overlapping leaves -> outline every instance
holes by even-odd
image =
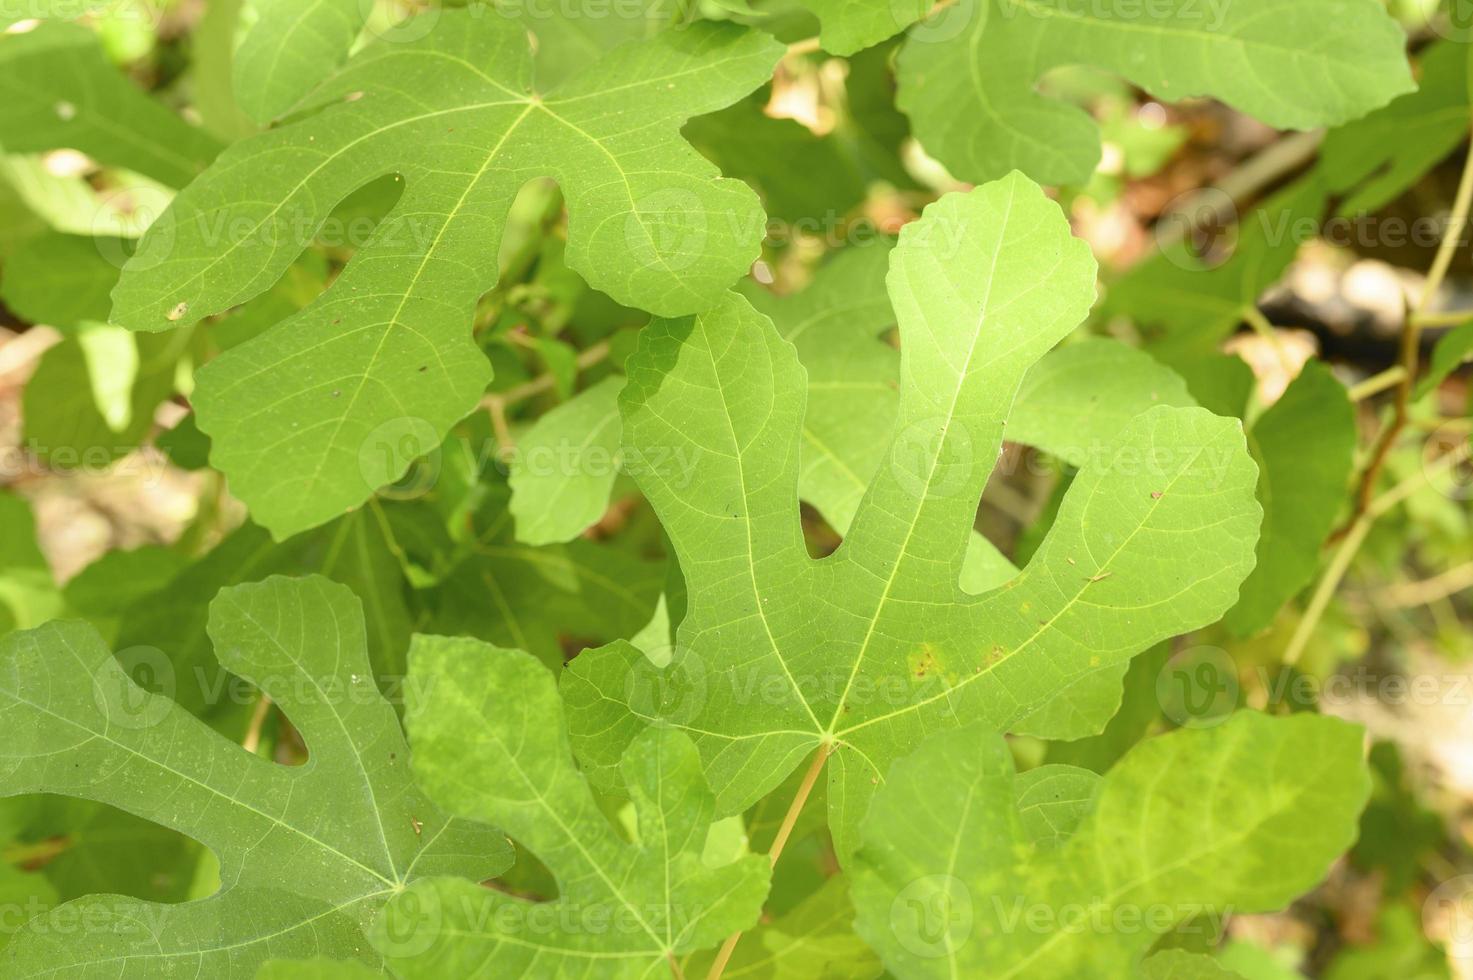
[[[376,940],[397,974],[407,978],[461,976],[587,976],[639,979],[666,968],[674,957],[717,945],[726,935],[754,924],[767,892],[769,867],[763,858],[751,854],[712,868],[702,858],[714,808],[695,749],[683,733],[652,729],[631,743],[620,766],[638,819],[634,842],[626,842],[602,810],[574,763],[554,679],[532,656],[470,640],[421,637],[411,653],[411,690],[416,692],[408,717],[416,773],[428,793],[452,813],[500,826],[546,865],[560,886],[556,903],[536,903],[461,879],[440,879],[413,886],[391,905]]]
[[[515,21],[446,10],[428,36],[409,44],[378,43],[353,60],[311,98],[319,112],[234,145],[149,230],[114,294],[113,321],[137,330],[166,330],[230,309],[269,288],[309,242],[340,200],[376,178],[396,173],[405,185],[399,200],[322,298],[263,335],[219,357],[201,372],[194,398],[200,428],[213,438],[212,458],[259,521],[279,536],[324,522],[398,477],[414,457],[433,448],[449,426],[472,410],[490,378],[489,366],[469,337],[474,302],[496,279],[489,260],[516,191],[530,178],[553,175],[563,190],[571,217],[567,261],[593,285],[622,301],[669,316],[709,306],[754,258],[763,223],[755,197],[743,184],[725,181],[677,135],[685,118],[732,103],[767,77],[781,48],[762,36],[729,26],[702,24],[620,48],[550,94],[534,90],[527,36]]]
[[[1212,729],[1181,731],[1141,743],[1102,779],[1081,769],[1071,773],[1094,793],[1083,800],[1061,846],[1041,844],[1024,813],[1024,791],[1005,742],[985,730],[965,729],[939,736],[896,766],[864,824],[864,841],[853,870],[858,929],[898,978],[975,976],[1084,978],[1130,976],[1155,939],[1192,917],[1277,910],[1315,884],[1352,840],[1370,787],[1358,727],[1308,714],[1279,719],[1245,712]],[[1150,976],[1192,976],[1169,957]]]
[[[94,895],[64,905],[29,923],[0,955],[0,971],[9,976],[117,977],[179,974],[250,978],[267,958],[315,955],[379,962],[364,934],[389,898],[418,876],[459,873],[478,880],[502,871],[510,856],[503,837],[493,830],[446,817],[414,787],[399,719],[378,691],[366,653],[361,606],[347,589],[322,579],[275,579],[223,591],[211,607],[210,633],[223,666],[253,681],[287,714],[308,743],[311,761],[295,770],[253,755],[218,735],[164,696],[141,690],[89,625],[63,621],[8,636],[0,646],[0,720],[11,735],[0,755],[0,786],[6,794],[47,792],[103,801],[194,838],[214,852],[220,863],[221,891],[204,901],[164,906],[121,896]],[[167,665],[144,656],[128,665],[155,682],[168,680]]]

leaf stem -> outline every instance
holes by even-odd
[[[1292,379],[1297,373],[1297,368],[1276,329],[1263,313],[1255,306],[1250,304],[1244,307],[1242,314],[1243,318],[1258,335],[1268,343],[1275,354],[1287,378]]]
[[[1406,376],[1406,369],[1402,364],[1397,364],[1363,380],[1348,390],[1349,399],[1353,402],[1358,402],[1377,394],[1400,383]]]
[[[1415,315],[1421,328],[1427,328],[1456,327],[1473,319],[1473,310],[1426,312]]]
[[[498,403],[504,408],[509,407],[536,395],[552,389],[557,382],[552,372],[546,372],[532,380],[505,390],[488,394],[483,397],[481,407],[490,410],[493,404]],[[585,370],[607,358],[611,350],[609,341],[603,340],[590,346],[578,354],[575,364],[579,371]]]
[[[775,867],[796,824],[797,820],[821,773],[833,749],[831,744],[820,746],[793,799],[775,837],[769,853],[770,866]],[[743,934],[738,932],[728,937],[716,956],[707,975],[707,980],[720,980],[731,957]]]

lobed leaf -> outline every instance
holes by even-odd
[[[1240,712],[1218,728],[1179,731],[1142,742],[1103,778],[1088,814],[1061,847],[1032,844],[1018,807],[1013,760],[1004,741],[982,727],[941,734],[895,765],[866,820],[852,879],[858,930],[900,979],[961,976],[1082,978],[1128,976],[1157,938],[1194,916],[1275,911],[1317,883],[1356,835],[1358,816],[1370,790],[1359,727],[1311,714],[1280,718]]]
[[[7,795],[43,792],[99,800],[193,838],[213,851],[220,864],[221,891],[208,899],[169,906],[114,895],[90,895],[32,920],[0,955],[0,971],[8,976],[143,977],[180,974],[248,978],[266,959],[320,954],[379,963],[362,934],[391,896],[422,875],[461,873],[478,880],[502,871],[510,854],[499,833],[446,817],[415,788],[408,769],[408,750],[393,709],[378,692],[366,654],[362,609],[348,589],[320,578],[271,580],[224,590],[211,606],[210,633],[222,665],[259,685],[304,737],[312,757],[295,770],[256,756],[212,731],[162,694],[149,693],[134,683],[129,671],[169,687],[169,664],[142,654],[124,666],[89,625],[58,621],[0,640],[0,720],[13,736],[0,751],[0,791]]]
[[[767,77],[781,49],[773,41],[732,26],[700,24],[619,48],[550,94],[534,90],[526,34],[515,21],[446,9],[429,35],[412,43],[372,45],[314,95],[317,113],[234,144],[149,230],[115,290],[113,320],[134,330],[168,330],[229,309],[270,288],[309,242],[337,203],[358,187],[394,173],[403,179],[404,193],[322,297],[264,334],[225,353],[200,371],[194,399],[199,425],[213,440],[212,459],[259,522],[279,537],[323,523],[399,477],[413,458],[434,448],[451,425],[474,409],[490,377],[489,365],[468,336],[474,303],[495,281],[493,254],[516,190],[535,176],[556,178],[570,208],[568,263],[594,286],[625,302],[669,315],[711,305],[755,256],[763,227],[754,194],[743,185],[723,180],[677,134],[685,119],[733,102]]]
[[[752,854],[716,868],[704,864],[702,856],[715,804],[702,776],[697,753],[684,734],[653,728],[630,744],[621,766],[637,817],[635,841],[626,841],[605,816],[575,765],[553,676],[530,655],[466,639],[418,637],[411,653],[411,702],[408,717],[416,774],[430,795],[458,816],[496,824],[540,859],[559,883],[556,902],[536,903],[464,880],[442,879],[416,885],[394,900],[375,940],[398,975],[407,979],[455,976],[585,976],[641,978],[666,969],[673,957],[709,947],[755,922],[767,893],[769,868],[765,859]]]
[[[1232,603],[1250,564],[1260,511],[1251,494],[1255,476],[1238,424],[1195,409],[1158,407],[1135,417],[1076,478],[1047,540],[1022,574],[978,598],[960,592],[959,581],[977,504],[1001,443],[1004,424],[1026,371],[1083,318],[1093,298],[1094,263],[1054,205],[1026,178],[1016,175],[968,193],[946,196],[903,232],[888,275],[902,334],[900,406],[893,436],[838,552],[823,561],[807,557],[797,514],[805,377],[792,348],[766,319],[735,295],[702,317],[655,322],[642,335],[621,400],[627,451],[645,458],[679,449],[699,457],[700,466],[678,471],[645,466],[638,478],[675,548],[691,597],[672,662],[663,671],[626,643],[579,655],[562,679],[577,748],[586,768],[607,772],[638,730],[657,719],[691,734],[724,814],[740,812],[778,785],[806,756],[829,751],[829,819],[842,858],[854,849],[857,824],[892,761],[930,733],[973,722],[1050,737],[1075,737],[1100,729],[1118,704],[1118,679],[1131,655],[1161,639],[1213,621]],[[1110,676],[1114,696],[1103,697],[1099,677]]]
[[[899,106],[911,117],[918,139],[960,180],[991,180],[1017,168],[1043,184],[1084,184],[1101,157],[1097,125],[1085,112],[1036,91],[1044,74],[1062,65],[1087,65],[1120,75],[1157,98],[1173,101],[1208,95],[1278,128],[1309,129],[1359,117],[1414,87],[1404,53],[1405,34],[1377,0],[1235,0],[1219,3],[1179,0],[1145,4],[1124,0],[1082,5],[1066,0],[980,0],[940,9],[928,23],[915,28],[899,56]]]

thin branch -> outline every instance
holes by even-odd
[[[1282,662],[1289,667],[1296,664],[1304,652],[1309,640],[1370,530],[1378,519],[1437,477],[1466,462],[1473,453],[1473,441],[1465,441],[1431,465],[1422,467],[1419,472],[1373,500],[1362,514],[1353,521],[1342,538],[1284,652]]]
[[[1348,392],[1349,399],[1353,402],[1360,402],[1400,383],[1407,377],[1406,368],[1402,365],[1398,364],[1366,379],[1351,387]]]
[[[553,389],[556,384],[556,376],[551,372],[545,372],[534,379],[501,392],[496,392],[485,395],[481,402],[481,407],[490,410],[494,403],[499,403],[504,408],[510,407],[536,395]],[[606,339],[590,346],[578,354],[575,364],[579,371],[583,371],[607,358],[610,352],[610,343]]]
[[[1473,587],[1473,562],[1468,562],[1421,581],[1396,584],[1384,590],[1384,602],[1395,608],[1412,608],[1426,605],[1457,594]]]
[[[1361,476],[1350,522],[1332,536],[1331,541],[1346,538],[1370,507],[1375,488],[1387,458],[1397,439],[1407,424],[1414,385],[1420,364],[1421,336],[1433,303],[1445,279],[1468,224],[1470,207],[1473,203],[1473,145],[1467,151],[1451,215],[1415,309],[1406,319],[1402,331],[1399,364],[1406,372],[1399,382],[1391,420],[1384,426],[1372,450]]]

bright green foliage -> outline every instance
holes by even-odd
[[[1343,385],[1320,362],[1309,362],[1274,405],[1251,425],[1248,444],[1260,471],[1258,497],[1265,511],[1255,567],[1242,586],[1239,602],[1225,617],[1225,624],[1236,633],[1248,634],[1268,626],[1284,603],[1310,582],[1319,566],[1321,548],[1337,520],[1340,502],[1345,498],[1356,446],[1357,430],[1354,408]]]
[[[412,785],[406,747],[393,708],[378,695],[366,653],[360,604],[346,589],[322,579],[272,579],[223,591],[211,606],[210,634],[223,666],[256,683],[286,713],[311,746],[312,761],[301,769],[287,768],[251,754],[207,728],[166,697],[141,690],[91,627],[65,620],[7,637],[0,645],[0,721],[11,735],[0,757],[0,785],[5,793],[50,792],[105,802],[188,835],[212,850],[220,861],[222,890],[207,900],[165,906],[117,896],[91,895],[34,920],[0,955],[0,971],[8,976],[147,977],[175,974],[249,978],[266,958],[318,953],[377,961],[363,934],[390,896],[422,875],[459,873],[483,879],[504,869],[509,852],[498,833],[444,817]],[[172,684],[167,665],[144,656],[127,667],[166,688]]]
[[[1038,767],[1020,775],[1015,783],[1016,807],[1021,827],[1028,840],[1040,850],[1052,850],[1068,840],[1082,820],[1091,810],[1099,782],[1098,773],[1068,765],[1052,764]]]
[[[0,493],[0,635],[11,629],[35,627],[60,612],[61,602],[48,565],[36,542],[35,522],[30,507],[24,499],[7,493]]]
[[[172,186],[183,186],[199,173],[220,149],[216,142],[137,90],[107,62],[95,35],[81,26],[49,21],[23,34],[0,34],[0,144],[9,152],[36,152],[60,148],[78,149],[103,162],[133,170]]]
[[[1036,92],[1037,82],[1051,69],[1065,65],[1086,65],[1117,73],[1162,100],[1212,96],[1275,127],[1305,129],[1344,122],[1379,107],[1414,87],[1404,53],[1404,34],[1377,0],[1237,0],[1219,5],[1175,0],[1167,5],[1120,0],[1082,5],[1066,0],[980,0],[961,13],[943,10],[935,16],[951,20],[930,29],[917,28],[901,53],[899,105],[911,116],[918,139],[959,178],[982,182],[1018,168],[1043,183],[1084,183],[1101,155],[1096,124],[1085,112]]]
[[[1473,320],[1450,330],[1439,339],[1434,347],[1426,373],[1415,389],[1415,396],[1421,398],[1433,390],[1473,356]]]
[[[261,336],[222,355],[201,371],[194,399],[200,428],[214,439],[212,458],[258,521],[279,536],[322,523],[401,475],[413,458],[432,449],[450,426],[474,408],[490,377],[489,366],[467,336],[474,302],[495,280],[485,252],[498,241],[513,195],[531,177],[553,174],[567,199],[571,219],[568,265],[615,299],[669,315],[705,308],[748,266],[761,233],[760,211],[749,188],[722,180],[677,134],[683,120],[733,102],[766,78],[781,48],[757,34],[705,23],[619,49],[549,95],[531,89],[531,60],[522,28],[505,18],[444,11],[433,31],[416,43],[372,45],[315,94],[318,113],[236,144],[152,226],[114,294],[114,321],[137,330],[167,330],[228,309],[264,291],[284,272],[340,200],[372,179],[396,172],[404,181],[402,197],[322,298]]]
[[[157,650],[169,661],[177,679],[172,696],[183,708],[201,714],[219,706],[221,692],[232,683],[228,674],[221,671],[206,639],[206,621],[216,595],[222,590],[275,575],[320,575],[346,586],[363,602],[368,628],[366,642],[373,674],[387,685],[404,673],[403,659],[412,626],[403,591],[402,571],[390,549],[382,514],[369,510],[349,515],[323,527],[277,543],[259,526],[247,524],[234,531],[201,559],[179,570],[164,587],[132,604],[121,614],[117,641],[120,648],[145,647]]]
[[[267,963],[257,972],[255,980],[366,980],[383,976],[382,971],[369,968],[356,961],[334,960],[323,958],[293,961],[274,960]]]
[[[1240,975],[1224,968],[1208,956],[1177,950],[1167,950],[1150,956],[1143,962],[1141,971],[1143,980],[1243,980]]]
[[[841,856],[853,850],[857,824],[890,764],[928,733],[969,722],[1052,737],[1078,737],[1100,729],[1119,702],[1097,680],[1119,676],[1130,656],[1157,640],[1211,621],[1232,603],[1251,558],[1260,512],[1251,495],[1255,474],[1237,424],[1196,409],[1157,408],[1136,417],[1076,479],[1046,542],[1021,576],[975,600],[960,593],[958,582],[978,498],[996,457],[1007,415],[1026,371],[1083,318],[1093,298],[1093,262],[1053,204],[1028,180],[1016,175],[966,194],[946,196],[903,232],[888,275],[902,336],[901,401],[894,437],[838,553],[823,561],[809,559],[799,533],[797,497],[804,377],[793,350],[765,319],[736,297],[698,318],[657,322],[644,330],[621,402],[628,451],[649,458],[660,448],[699,452],[702,466],[680,476],[651,467],[638,478],[674,544],[691,598],[668,679],[625,643],[579,656],[564,679],[580,758],[607,771],[642,726],[659,718],[693,735],[724,814],[738,812],[762,797],[816,750],[829,750],[828,814]]]
[[[955,976],[1088,978],[1125,977],[1160,934],[1195,916],[1226,911],[1247,914],[1278,909],[1318,882],[1352,840],[1369,788],[1358,727],[1308,714],[1279,719],[1245,712],[1212,729],[1186,730],[1144,741],[1104,777],[1088,816],[1057,850],[1032,846],[1017,803],[1013,760],[1003,740],[979,727],[939,735],[895,767],[866,819],[852,880],[858,930],[900,979]]]
[[[334,72],[360,31],[373,4],[355,0],[250,0],[257,19],[233,52],[234,91],[240,107],[257,122],[265,124],[287,112]]]
[[[1405,191],[1456,148],[1467,136],[1469,107],[1467,44],[1441,42],[1427,49],[1421,59],[1417,91],[1398,98],[1385,107],[1326,134],[1318,167],[1332,190],[1338,193],[1352,191],[1338,207],[1343,215],[1379,210]]]
[[[667,967],[670,957],[717,945],[726,935],[754,924],[767,891],[769,869],[765,858],[752,854],[717,868],[705,865],[702,855],[715,806],[693,745],[678,731],[653,729],[635,740],[623,757],[622,773],[637,814],[636,841],[626,841],[609,821],[574,764],[554,678],[534,657],[470,640],[420,637],[412,651],[408,727],[414,751],[414,771],[427,792],[451,813],[500,826],[546,865],[558,882],[558,901],[540,905],[460,879],[441,879],[416,885],[392,903],[375,940],[398,975],[407,978],[482,976],[584,976],[640,978]]]
[[[794,346],[808,377],[798,493],[841,535],[848,530],[871,479],[884,463],[887,444],[899,410],[900,353],[882,337],[896,322],[885,282],[890,242],[845,249],[819,271],[808,288],[782,299],[755,285],[743,291],[756,309],[771,318],[780,335]],[[1081,466],[1137,414],[1157,405],[1189,406],[1194,403],[1180,378],[1147,355],[1114,341],[1086,340],[1048,352],[1024,377],[1005,432],[1010,440],[1035,446]],[[570,539],[603,514],[614,476],[605,464],[622,431],[613,400],[622,383],[607,379],[545,416],[519,442],[512,469],[512,513],[518,517],[517,538],[530,543]],[[976,593],[1016,575],[1016,568],[979,534],[970,540],[961,579],[965,591]],[[692,454],[660,455],[671,467],[688,467],[696,462]]]
[[[1260,295],[1281,277],[1324,212],[1326,195],[1322,182],[1312,176],[1296,182],[1268,199],[1230,232],[1200,214],[1188,213],[1175,228],[1184,230],[1183,237],[1135,267],[1109,288],[1104,313],[1129,315],[1141,327],[1154,354],[1172,363],[1210,355],[1244,320],[1245,311],[1255,306]]]
[[[877,957],[853,931],[854,912],[846,877],[837,875],[830,878],[790,912],[773,921],[763,923],[744,936],[722,976],[730,980],[809,980],[816,977],[828,980],[876,980],[884,971]],[[706,977],[714,954],[709,952],[685,958],[681,965],[686,977]]]
[[[616,401],[624,378],[613,376],[601,381],[558,408],[546,413],[519,441],[510,474],[510,510],[516,521],[516,539],[528,544],[540,545],[571,540],[604,515],[617,473],[621,428]]]
[[[635,634],[650,620],[666,580],[665,563],[644,560],[623,550],[580,540],[534,548],[513,538],[504,492],[491,492],[482,510],[474,541],[425,600],[432,610],[426,632],[473,636],[501,646],[512,646],[534,654],[550,666],[561,666],[566,654],[560,639],[570,635],[598,643]]]
[[[822,24],[821,42],[824,50],[836,54],[851,54],[886,39],[923,17],[933,5],[931,0],[805,0],[799,2],[817,16]]]

